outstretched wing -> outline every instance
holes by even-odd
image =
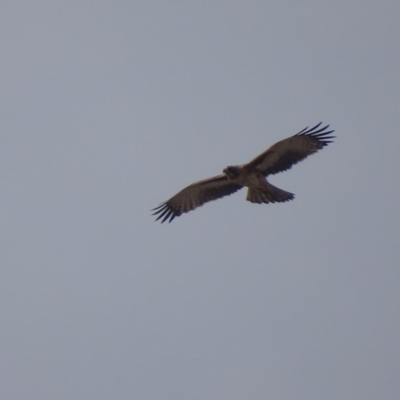
[[[295,135],[276,143],[267,150],[245,165],[246,168],[259,170],[266,176],[287,170],[297,163],[331,143],[334,136],[328,136],[335,130],[327,131],[329,125],[319,129],[322,122],[309,129],[307,127]]]
[[[166,221],[171,222],[176,217],[182,214],[193,210],[207,202],[218,199],[231,194],[242,188],[243,187],[229,181],[226,175],[219,175],[208,179],[197,182],[187,187],[168,200],[152,210],[155,211],[152,215],[158,215],[156,221],[162,218],[162,223]]]

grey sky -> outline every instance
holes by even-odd
[[[324,1],[2,1],[0,5],[1,84],[0,153],[1,201],[0,214],[0,395],[1,399],[58,400],[160,399],[393,400],[400,397],[400,214],[399,210],[400,8],[399,1],[342,1]],[[336,142],[286,173],[272,177],[272,183],[297,195],[294,202],[274,205],[255,205],[245,201],[245,191],[205,206],[164,225],[155,222],[149,210],[194,181],[219,174],[226,165],[246,162],[275,142],[322,120],[336,130]]]

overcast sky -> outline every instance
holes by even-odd
[[[0,395],[1,399],[58,400],[265,400],[396,400],[400,398],[400,157],[400,45],[400,1],[183,1],[4,1],[0,2],[0,129],[0,318]],[[272,177],[270,182],[297,195],[294,201],[282,204],[257,205],[245,201],[245,191],[206,205],[167,224],[156,223],[149,210],[194,181],[220,174],[227,165],[245,163],[274,143],[320,121],[331,125],[336,135],[335,142],[290,170]]]

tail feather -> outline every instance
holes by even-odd
[[[249,188],[247,194],[246,200],[247,200],[253,203],[266,203],[285,202],[294,199],[294,194],[283,190],[274,186],[267,181],[267,186],[265,189],[255,188]]]

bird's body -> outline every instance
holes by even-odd
[[[228,180],[242,186],[249,187],[256,187],[261,188],[265,187],[265,183],[266,179],[262,173],[256,169],[250,169],[246,168],[246,165],[240,165],[236,166],[231,166],[224,169],[223,171],[227,176]]]
[[[275,187],[265,177],[291,168],[295,164],[329,144],[334,137],[328,135],[334,131],[326,131],[329,125],[319,129],[320,123],[310,129],[306,128],[293,136],[278,142],[248,163],[240,165],[225,167],[223,174],[192,184],[184,189],[167,201],[154,209],[154,215],[159,214],[156,220],[163,218],[161,222],[170,221],[183,213],[191,211],[207,202],[232,194],[244,187],[248,187],[247,200],[254,203],[267,203],[284,202],[294,199],[294,194]]]

